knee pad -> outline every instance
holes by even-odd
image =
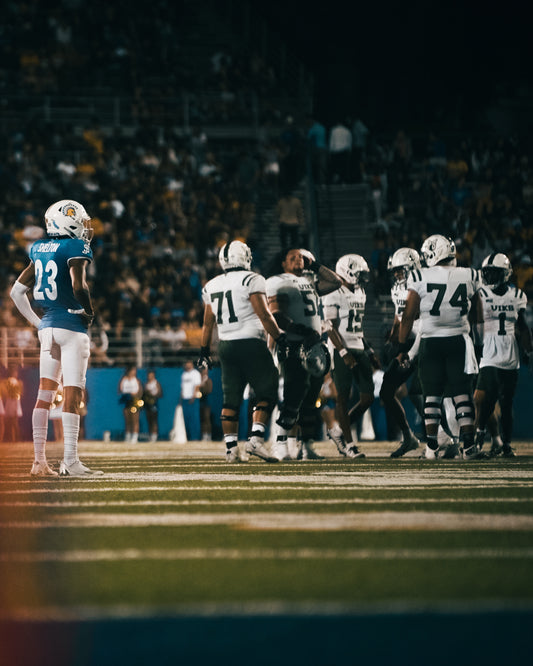
[[[234,407],[226,406],[228,405],[223,405],[222,411],[227,410],[233,412],[232,414],[226,414],[222,413],[220,417],[221,421],[234,422],[239,421],[239,410]]]
[[[253,413],[260,411],[266,412],[267,414],[271,413],[273,409],[273,405],[269,401],[265,400],[258,400],[252,409]]]
[[[441,410],[442,398],[439,396],[426,396],[424,404],[424,420],[427,425],[432,425],[430,424],[439,425],[441,418]]]
[[[453,401],[456,412],[456,419],[460,427],[472,425],[474,424],[474,405],[471,397],[466,394],[453,397]]]
[[[287,408],[282,405],[279,416],[276,422],[279,426],[285,430],[289,431],[296,423],[298,416],[298,411],[294,409]]]

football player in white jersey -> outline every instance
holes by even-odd
[[[479,457],[479,450],[474,441],[474,407],[472,393],[472,377],[477,371],[477,364],[472,340],[469,335],[470,329],[469,315],[472,299],[479,286],[479,277],[477,271],[457,266],[455,242],[437,233],[427,238],[422,245],[421,254],[427,267],[410,272],[407,282],[408,294],[399,332],[399,362],[403,361],[409,346],[408,340],[416,317],[420,316],[419,374],[424,396],[424,416],[427,439],[425,458],[436,459],[438,446],[437,434],[440,421],[443,396],[450,396],[454,402],[465,459],[473,459]]]
[[[351,422],[357,422],[371,405],[374,399],[374,388],[372,363],[367,352],[370,348],[364,337],[362,324],[366,305],[366,293],[363,285],[368,281],[370,273],[367,263],[363,257],[357,254],[348,254],[340,257],[336,264],[336,273],[342,278],[343,282],[339,289],[323,298],[324,317],[330,325],[328,329],[329,345],[333,355],[333,366],[332,373],[337,391],[337,415],[341,430],[328,430],[328,436],[336,445],[341,454],[353,458],[361,458],[365,456],[352,441]],[[350,411],[348,402],[354,378],[359,390],[359,401]]]
[[[498,401],[501,411],[502,448],[493,442],[490,454],[511,457],[515,456],[511,443],[513,422],[512,405],[517,383],[520,364],[519,341],[533,369],[533,358],[531,333],[524,316],[527,305],[527,298],[523,291],[509,284],[512,274],[511,262],[504,253],[493,253],[486,257],[482,263],[481,273],[483,285],[477,292],[476,315],[475,320],[479,336],[482,341],[482,355],[479,363],[480,367],[474,398],[476,409],[476,444],[482,449],[488,420]]]
[[[211,367],[210,348],[215,325],[219,336],[218,355],[220,360],[222,376],[223,402],[221,418],[226,448],[226,462],[239,462],[238,437],[239,412],[245,387],[248,383],[254,391],[256,401],[253,413],[251,434],[246,446],[246,452],[270,462],[277,462],[277,458],[270,455],[264,444],[265,428],[277,400],[278,373],[267,345],[267,333],[273,337],[281,351],[285,346],[285,337],[267,306],[265,278],[256,272],[251,271],[252,255],[250,248],[243,242],[236,240],[222,246],[219,255],[219,261],[224,272],[207,282],[203,289],[204,313],[201,354],[197,363],[197,367]]]
[[[88,328],[94,316],[86,275],[86,268],[92,259],[90,244],[93,231],[90,225],[90,218],[82,205],[72,200],[61,200],[50,206],[44,216],[48,238],[34,242],[30,250],[30,263],[21,273],[11,290],[11,296],[18,309],[29,322],[38,328],[40,344],[40,380],[37,398],[32,417],[33,439],[35,458],[31,471],[32,476],[58,476],[57,472],[48,465],[45,452],[50,409],[62,376],[64,385],[62,421],[64,434],[64,457],[59,466],[59,476],[89,477],[101,474],[82,464],[78,457],[78,446],[81,406],[83,399],[90,348]],[[33,310],[27,292],[33,287],[33,304],[41,307],[44,313],[41,320]]]
[[[402,433],[403,439],[399,447],[391,453],[391,457],[395,458],[403,456],[407,452],[418,448],[419,442],[410,428],[404,409],[396,394],[399,387],[412,377],[409,393],[413,396],[413,401],[417,407],[415,400],[421,393],[418,377],[417,349],[409,353],[410,363],[399,365],[397,358],[393,358],[385,372],[380,392],[380,396],[387,414],[397,425]],[[399,328],[407,297],[407,274],[412,270],[421,268],[420,258],[417,251],[408,247],[402,247],[395,251],[389,259],[388,270],[392,280],[391,297],[395,311],[390,337],[393,349],[397,348]],[[409,342],[411,349],[414,344],[419,327],[418,318],[413,324],[413,328]]]
[[[296,425],[300,425],[302,441],[301,458],[306,459],[315,459],[319,457],[311,446],[316,422],[316,404],[324,376],[329,369],[329,354],[325,345],[321,343],[322,323],[320,313],[320,296],[335,290],[340,286],[341,280],[333,271],[317,262],[311,252],[298,248],[290,248],[283,253],[281,260],[282,273],[271,277],[267,281],[268,304],[280,328],[286,332],[288,344],[287,353],[280,361],[283,378],[283,397],[277,422],[278,434],[274,445],[275,454],[279,460],[289,459],[287,441],[289,434]]]

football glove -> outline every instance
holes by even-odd
[[[303,257],[304,263],[304,270],[310,270],[316,273],[320,267],[320,264],[316,260],[314,256],[310,251],[305,249],[301,249],[300,252]]]
[[[196,366],[198,370],[207,369],[211,369],[213,364],[212,365],[212,360],[209,355],[209,347],[205,347],[201,347],[200,355],[196,362]]]
[[[307,333],[302,343],[304,349],[307,350],[311,349],[317,342],[320,342],[321,338],[320,334],[316,331],[307,327]]]
[[[276,354],[279,361],[282,362],[287,358],[288,348],[288,344],[287,337],[285,333],[281,333],[279,337],[275,340],[276,348]]]

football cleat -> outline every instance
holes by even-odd
[[[264,445],[264,441],[260,438],[256,436],[252,436],[248,441],[245,448],[246,452],[250,455],[256,456],[266,461],[271,463],[278,462],[278,458],[270,454],[267,450]]]
[[[516,454],[512,447],[508,444],[504,443],[502,449],[502,457],[508,458],[512,458],[516,457]]]
[[[295,437],[289,437],[287,440],[288,453],[291,460],[302,460],[302,441]]]
[[[314,450],[312,441],[309,440],[302,443],[302,460],[318,460],[325,458],[319,454]]]
[[[46,461],[44,462],[35,461],[32,466],[30,473],[31,477],[55,477],[59,476],[57,472],[50,467]]]
[[[364,458],[366,457],[364,452],[360,451],[357,446],[352,444],[351,446],[346,445],[346,457],[354,459],[359,459]]]
[[[290,454],[289,454],[287,441],[278,441],[273,444],[272,449],[272,453],[277,461],[290,460],[291,458]]]
[[[460,457],[460,450],[459,441],[451,440],[449,444],[446,445],[442,454],[440,457],[443,459],[452,459]],[[441,450],[440,445],[439,447],[439,453]]]
[[[430,460],[434,460],[437,459],[437,450],[433,449],[426,445],[425,450],[422,456],[422,458]]]
[[[346,456],[346,443],[342,432],[339,434],[334,434],[333,430],[327,430],[327,435],[330,440],[334,442],[338,451],[342,456]]]
[[[394,451],[390,455],[391,458],[397,458],[402,456],[408,452],[417,449],[419,446],[419,440],[413,435],[411,435],[401,443],[399,447]]]
[[[82,478],[86,478],[103,475],[103,471],[98,471],[92,470],[83,464],[78,459],[74,463],[68,464],[63,460],[60,464],[59,471],[59,476],[63,477]]]
[[[498,456],[503,453],[503,445],[497,442],[493,442],[491,446],[491,448],[489,452],[489,457],[493,458]]]
[[[463,450],[463,460],[476,460],[483,459],[488,456],[480,450],[478,445],[475,444]]]
[[[226,462],[231,463],[236,463],[241,462],[238,446],[236,445],[227,449],[226,452],[225,456],[226,458]]]

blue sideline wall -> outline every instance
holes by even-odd
[[[125,368],[91,368],[87,373],[88,411],[85,421],[85,439],[103,439],[104,431],[110,431],[112,439],[122,439],[124,432],[124,421],[122,407],[119,403],[119,383],[125,372]],[[159,402],[159,427],[160,439],[167,439],[173,427],[175,410],[179,400],[182,368],[157,368],[156,375],[162,386],[163,396]],[[31,416],[38,388],[39,376],[37,368],[22,368],[19,374],[24,384],[24,392],[22,398],[23,417],[20,423],[21,439],[25,441],[31,440]],[[221,439],[220,413],[222,406],[222,398],[220,372],[220,368],[214,368],[209,372],[213,382],[213,390],[208,399],[213,415],[213,435],[215,439]],[[247,403],[243,403],[239,434],[242,439],[246,439],[246,413]],[[140,433],[147,433],[146,416],[141,412]],[[137,375],[144,384],[147,378],[147,369],[139,369]],[[53,439],[52,430],[50,426],[49,437]]]
[[[122,407],[119,403],[118,385],[125,371],[125,368],[94,368],[87,371],[87,387],[89,396],[88,411],[85,421],[85,439],[102,439],[104,431],[110,431],[112,439],[122,439],[124,427]],[[164,394],[159,403],[159,426],[161,439],[167,439],[173,427],[174,413],[179,400],[181,374],[182,368],[157,368],[157,374]],[[530,417],[531,403],[533,392],[533,375],[523,366],[520,370],[518,385],[514,403],[514,440],[533,439],[533,421]],[[31,415],[38,388],[38,368],[21,368],[20,375],[25,387],[22,402],[23,417],[20,424],[21,440],[31,441]],[[220,368],[214,368],[209,372],[213,382],[213,390],[208,399],[212,410],[213,432],[213,439],[221,439],[220,414],[222,403]],[[383,413],[376,400],[372,410],[377,438],[384,439]],[[247,419],[247,403],[242,407],[239,431],[239,439],[246,439]],[[414,426],[414,410],[409,400],[405,399],[404,404],[410,423]],[[141,433],[147,432],[145,415],[141,412]],[[147,370],[139,369],[138,376],[142,383],[146,381]]]

